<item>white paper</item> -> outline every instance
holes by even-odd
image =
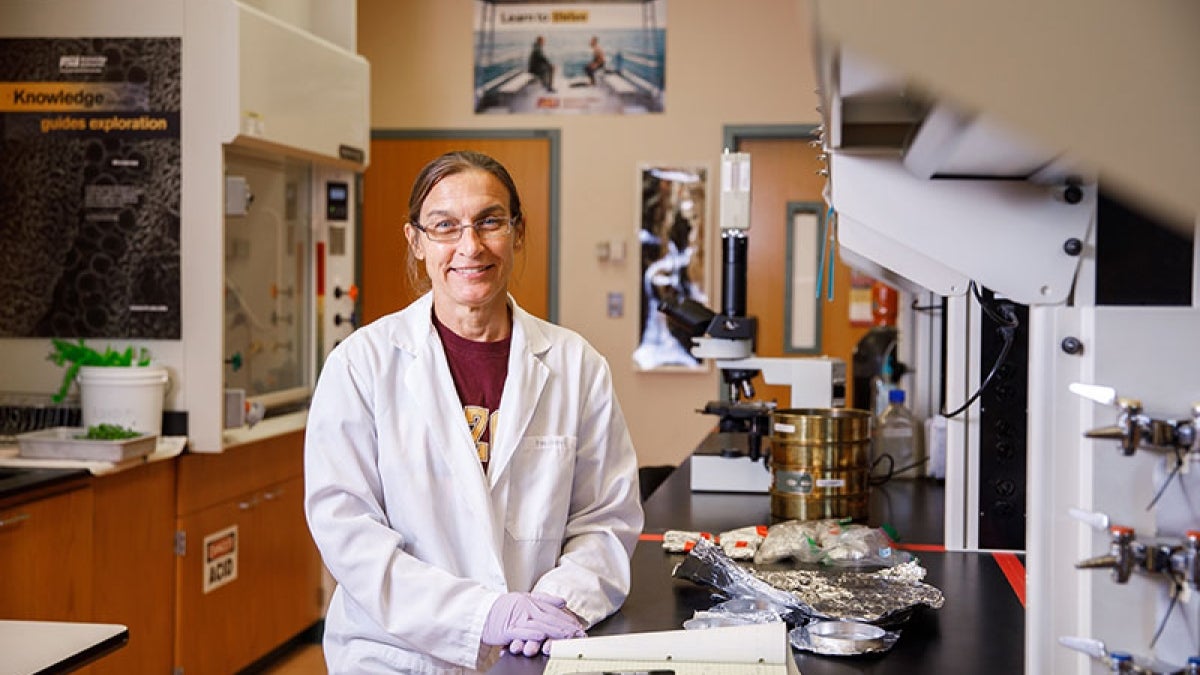
[[[710,673],[717,675],[728,673],[763,674],[798,673],[788,638],[786,623],[775,623],[720,627],[697,630],[678,630],[558,640],[551,643],[550,659],[544,671],[545,675],[602,671],[670,669],[678,675],[689,675],[693,673]]]
[[[754,664],[698,662],[631,661],[627,660],[593,660],[571,661],[550,659],[543,671],[543,675],[568,675],[578,673],[586,673],[590,675],[597,673],[633,673],[643,671],[651,672],[664,669],[672,671],[673,675],[779,675],[785,672],[786,666],[781,664]],[[799,673],[793,669],[788,669],[787,673]]]

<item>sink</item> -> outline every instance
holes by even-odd
[[[29,478],[31,474],[39,471],[38,469],[26,468],[4,467],[0,467],[0,489],[11,482],[20,482]]]
[[[8,497],[29,489],[57,482],[74,478],[78,476],[87,475],[87,471],[82,469],[58,469],[11,467],[0,467],[0,498]]]

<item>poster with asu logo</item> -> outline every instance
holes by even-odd
[[[30,337],[177,339],[181,337],[180,224],[181,180],[180,127],[180,38],[0,38],[0,245],[6,253],[0,259],[0,337]]]
[[[474,54],[474,98],[476,114],[662,114],[665,104],[665,61],[667,0],[647,0],[640,2],[577,2],[476,0]]]

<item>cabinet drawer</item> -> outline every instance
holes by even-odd
[[[303,429],[231,448],[219,453],[186,453],[179,457],[178,476],[177,514],[183,516],[231,499],[260,490],[264,486],[303,476]]]
[[[93,491],[91,486],[0,509],[0,618],[23,620],[87,621],[91,619],[93,580],[92,560],[93,546]]]

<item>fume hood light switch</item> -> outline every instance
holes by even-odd
[[[245,216],[253,199],[247,180],[242,176],[226,176],[225,183],[225,216]]]
[[[330,225],[328,233],[329,244],[328,253],[331,256],[342,256],[346,255],[346,228],[341,226],[336,226]]]
[[[609,292],[607,298],[607,313],[609,318],[621,318],[623,315],[624,303],[623,294],[619,292]]]

